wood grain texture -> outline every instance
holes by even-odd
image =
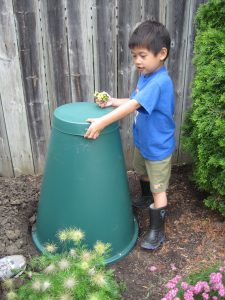
[[[68,51],[70,70],[70,78],[72,97],[72,101],[93,101],[94,87],[93,55],[92,36],[92,0],[82,1],[83,0],[71,1],[70,0],[66,2],[66,21],[68,37]]]
[[[13,167],[12,162],[11,156],[8,139],[3,111],[2,103],[1,98],[1,94],[0,96],[0,176],[13,177],[14,175]]]
[[[72,101],[69,64],[68,49],[67,31],[66,24],[66,0],[48,0],[46,3],[46,7],[43,6],[47,13],[46,18],[47,18],[46,29],[45,33],[47,37],[45,41],[48,53],[48,65],[47,65],[49,77],[48,88],[55,90],[51,94],[55,95],[56,106],[59,106]]]
[[[188,161],[188,156],[183,152],[181,143],[182,127],[186,110],[191,104],[191,83],[194,71],[191,61],[193,56],[194,26],[194,18],[198,6],[207,0],[161,0],[157,1],[151,0],[45,0],[0,0],[0,7],[0,145],[0,174],[6,176],[42,172],[44,166],[50,132],[50,127],[53,113],[55,108],[66,103],[78,101],[93,101],[93,94],[95,90],[105,90],[115,97],[123,98],[130,96],[136,85],[138,79],[138,75],[132,63],[132,59],[128,45],[129,38],[134,28],[141,22],[147,19],[158,20],[167,26],[172,40],[170,55],[166,65],[174,83],[176,98],[175,120],[177,125],[176,132],[177,149],[173,157],[174,164]],[[127,169],[131,169],[133,152],[132,130],[133,114],[120,122],[120,128]]]
[[[41,67],[43,64],[43,57],[40,23],[38,16],[38,6],[35,6],[36,1],[14,0],[14,14],[16,18],[17,26],[17,32],[19,43],[19,52],[21,64],[22,80],[23,80],[25,95],[25,99],[30,137],[32,148],[33,158],[35,173],[41,173],[43,170],[45,157],[47,150],[47,145],[50,132],[50,126],[48,102],[46,98],[45,81]]]
[[[131,1],[125,0],[118,2],[118,97],[121,98],[129,97],[133,91],[135,89],[138,77],[138,74],[132,62],[132,57],[128,45],[131,34],[136,26],[141,22],[142,2],[140,1]],[[127,169],[132,169],[133,150],[134,148],[132,138],[132,127],[134,115],[130,115],[120,122],[121,126],[121,134],[126,164]]]
[[[16,29],[14,21],[13,6],[11,1],[3,0],[0,3],[0,35],[1,39],[0,48],[0,91],[2,104],[2,108],[11,156],[12,163],[15,175],[34,173],[33,161],[30,140],[25,102],[25,98],[21,73],[21,66],[19,60],[17,40]],[[3,173],[3,169],[0,172]]]

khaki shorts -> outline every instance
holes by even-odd
[[[156,161],[148,160],[144,159],[137,148],[135,148],[134,152],[134,156],[133,165],[136,172],[140,175],[146,175],[149,177],[150,183],[150,188],[152,193],[156,193],[165,192],[168,187],[171,173],[171,161],[172,155],[171,155],[165,159],[160,161]]]

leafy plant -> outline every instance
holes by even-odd
[[[225,45],[225,26],[223,25],[225,17],[225,2],[222,0],[210,0],[205,4],[201,5],[198,10],[196,16],[196,33],[193,62],[195,66],[195,73],[192,88],[192,94],[193,104],[187,113],[183,128],[183,143],[184,149],[190,153],[193,159],[194,166],[193,179],[200,190],[206,191],[208,195],[204,202],[206,206],[219,211],[221,214],[225,215],[225,117]]]
[[[106,268],[105,263],[105,259],[109,250],[109,244],[105,244],[99,241],[96,242],[92,251],[88,250],[81,242],[85,234],[80,229],[68,229],[59,232],[58,237],[66,249],[67,243],[74,244],[74,248],[59,254],[55,253],[58,247],[54,244],[47,244],[45,253],[33,259],[23,277],[24,283],[17,290],[13,286],[12,280],[7,280],[4,284],[8,291],[7,297],[9,300],[13,299],[40,300],[95,300],[120,299],[121,286],[115,280],[111,269]]]

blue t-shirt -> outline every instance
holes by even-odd
[[[174,110],[174,93],[172,80],[169,76],[165,67],[164,66],[155,72],[149,75],[141,75],[138,81],[136,90],[132,94],[130,98],[138,101],[141,106],[137,111],[133,127],[133,137],[135,146],[137,147],[144,158],[148,160],[162,160],[171,155],[175,148],[175,139],[174,135],[175,129],[175,123],[173,118]]]

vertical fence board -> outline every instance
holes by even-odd
[[[93,100],[94,86],[94,78],[93,66],[92,31],[92,14],[91,10],[92,6],[92,1],[88,0],[86,1],[78,0],[76,1],[66,1],[66,7],[67,21],[69,62],[70,66],[70,75],[72,95],[72,101],[87,101]]]
[[[119,17],[118,22],[118,97],[121,98],[129,97],[136,85],[138,76],[134,66],[133,67],[130,51],[128,47],[129,39],[132,32],[137,25],[141,20],[141,15],[142,7],[140,1],[131,1],[125,0],[118,2],[118,13]],[[132,168],[133,145],[132,138],[132,134],[133,114],[121,121],[121,129],[122,141],[124,152],[125,157],[126,165],[128,169]]]
[[[95,24],[94,28],[95,32],[95,39],[93,40],[94,44],[94,50],[96,54],[94,57],[94,65],[96,69],[96,74],[94,75],[98,77],[98,87],[96,84],[96,90],[104,90],[108,92],[112,95],[117,95],[117,56],[116,19],[116,15],[117,9],[115,0],[103,1],[105,0],[96,0],[95,15],[94,20]]]
[[[41,70],[42,76],[45,80],[45,87],[44,87],[46,94],[46,99],[48,103],[50,118],[50,123],[51,125],[52,116],[55,109],[58,105],[57,96],[57,92],[55,88],[55,81],[53,65],[53,60],[51,48],[51,42],[49,36],[48,16],[47,1],[38,0],[34,2],[39,12],[38,25],[39,33],[42,43],[41,45],[40,45],[43,57],[41,63],[40,61],[41,66]]]
[[[35,172],[40,173],[43,171],[44,161],[46,153],[47,145],[50,129],[48,102],[43,98],[47,96],[44,88],[45,86],[42,76],[41,68],[43,57],[41,43],[42,45],[41,37],[39,33],[40,29],[38,29],[39,19],[37,7],[34,6],[34,1],[16,0],[14,3],[14,12],[17,22],[17,27],[19,42],[19,51],[21,63],[21,68],[26,99],[26,105],[28,121],[28,126],[29,126],[33,157]]]
[[[0,35],[1,39],[0,48],[0,91],[2,102],[3,112],[6,125],[13,167],[15,175],[25,174],[34,172],[29,134],[27,120],[26,110],[24,100],[23,84],[21,78],[21,74],[19,61],[15,26],[13,12],[12,1],[1,0],[0,3]]]
[[[159,21],[159,1],[151,0],[144,0],[143,3],[143,7],[142,12],[143,10],[142,17],[143,21],[146,20]]]
[[[66,5],[64,0],[49,0],[43,3],[41,7],[43,17],[46,17],[47,22],[43,25],[47,27],[45,29],[45,36],[44,40],[45,42],[44,47],[46,47],[48,64],[46,66],[48,75],[47,80],[48,90],[53,97],[56,99],[50,99],[51,101],[55,101],[56,106],[62,105],[66,103],[71,102],[72,98],[71,94],[70,75],[68,56],[67,34],[66,30],[66,26],[65,13]],[[43,11],[44,9],[47,13],[47,14]],[[55,91],[49,91],[51,89]]]
[[[3,176],[10,177],[14,176],[13,168],[12,164],[11,157],[8,140],[6,129],[2,105],[1,98],[1,94],[0,97],[0,176]]]
[[[180,0],[169,0],[164,3],[165,7],[161,2],[161,10],[164,12],[159,15],[166,17],[164,23],[170,33],[171,39],[171,45],[170,54],[167,62],[167,66],[170,74],[174,83],[176,104],[175,108],[175,113],[176,131],[175,135],[177,144],[177,148],[173,156],[173,161],[176,162],[178,161],[179,137],[181,123],[180,122],[180,116],[182,108],[183,94],[184,85],[183,82],[183,75],[186,62],[187,33],[187,29],[189,18],[189,7],[190,1]]]

